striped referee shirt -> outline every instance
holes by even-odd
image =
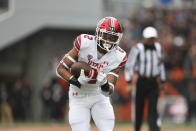
[[[163,62],[163,52],[160,43],[156,42],[155,43],[153,46],[149,46],[143,43],[139,43],[131,49],[131,51],[129,54],[128,59],[125,66],[125,78],[127,82],[130,82],[132,79],[134,71],[136,71],[139,76],[144,76],[147,78],[155,78],[159,76],[160,76],[161,81],[163,82],[166,80],[164,63]]]

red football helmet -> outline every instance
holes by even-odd
[[[121,39],[123,34],[122,32],[122,28],[119,22],[116,18],[112,17],[106,17],[102,19],[98,22],[96,30],[96,39],[99,46],[100,47],[108,52],[112,50],[112,49],[118,45]]]

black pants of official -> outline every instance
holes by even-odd
[[[135,113],[135,121],[134,123],[135,131],[140,131],[141,126],[142,124],[144,108],[145,99],[148,99],[148,118],[149,130],[152,131],[160,131],[160,128],[158,124],[158,119],[157,104],[158,100],[159,90],[157,82],[155,78],[145,78],[139,77],[136,83],[135,103],[134,109]]]

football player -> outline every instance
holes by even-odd
[[[73,48],[66,54],[60,62],[57,68],[57,75],[70,83],[69,94],[69,122],[73,131],[90,131],[90,121],[92,117],[96,125],[100,131],[113,131],[114,125],[114,113],[113,108],[110,102],[109,96],[111,95],[114,90],[115,85],[117,80],[119,71],[124,65],[127,59],[126,53],[121,49],[118,45],[122,37],[122,27],[117,19],[113,17],[105,17],[98,22],[95,35],[83,34],[79,35],[75,40],[73,44]],[[77,78],[70,73],[70,68],[73,63],[79,61],[83,61],[87,63],[92,68],[88,76],[85,76],[84,71],[82,69],[79,78]]]

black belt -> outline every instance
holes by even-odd
[[[152,80],[156,80],[158,78],[156,77],[148,77],[145,75],[139,75],[138,79],[139,77],[139,79]]]

